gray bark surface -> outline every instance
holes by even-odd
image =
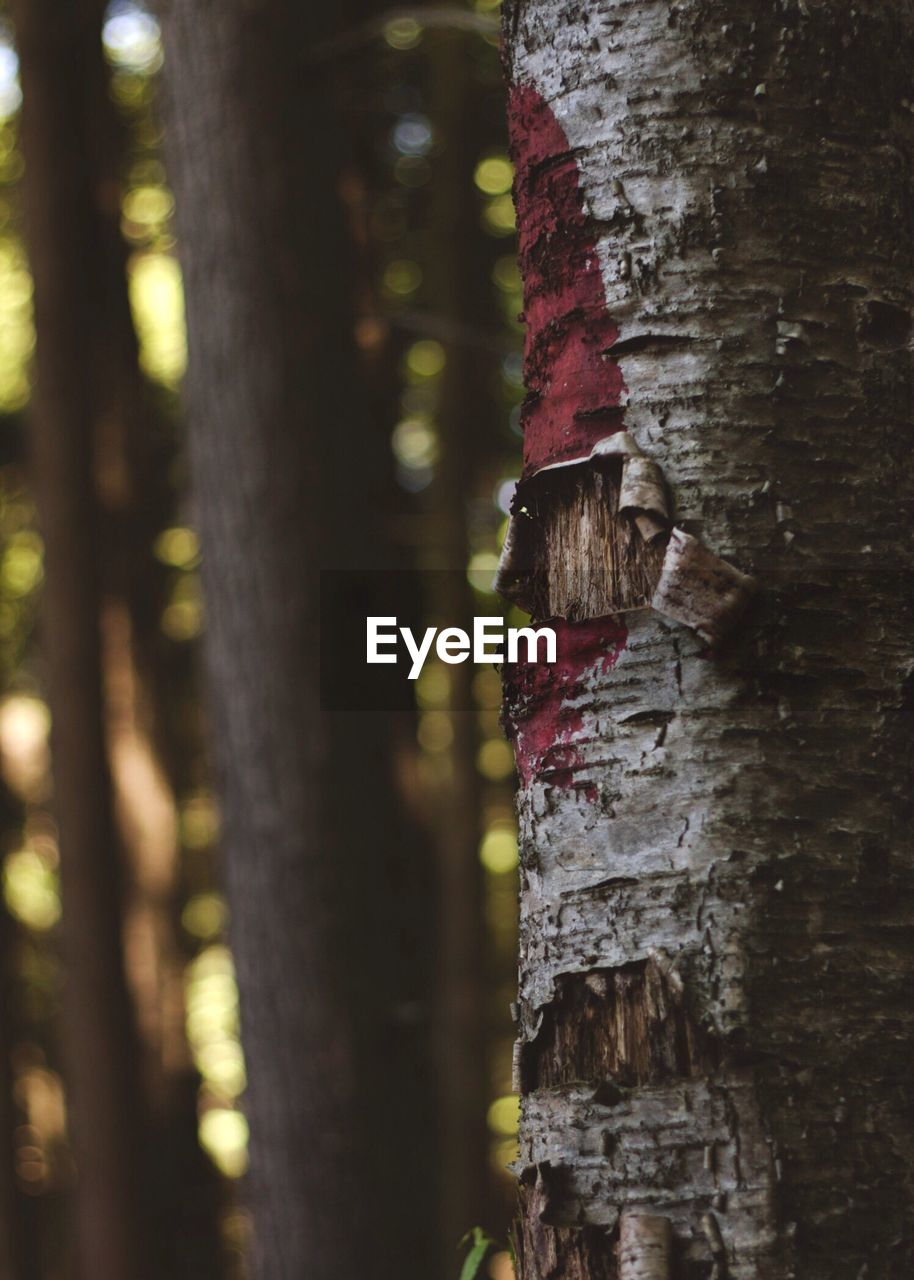
[[[914,10],[902,2],[659,0],[515,0],[504,20],[510,83],[534,87],[553,112],[579,168],[583,207],[596,245],[609,314],[619,324],[626,428],[665,474],[679,526],[758,582],[762,592],[729,647],[713,654],[693,631],[645,608],[626,614],[612,662],[602,650],[570,681],[523,688],[509,673],[509,720],[523,774],[519,803],[522,854],[519,1069],[522,1104],[520,1263],[523,1280],[688,1276],[738,1280],[899,1280],[914,1267],[914,1120],[908,1075],[914,1038],[910,716],[914,699],[912,624],[912,275]],[[531,727],[546,710],[566,719],[565,751],[530,750]],[[568,571],[545,538],[543,575]],[[556,226],[545,253],[563,254],[563,227]]]

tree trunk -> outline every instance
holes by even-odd
[[[912,540],[911,220],[914,135],[909,97],[914,15],[893,0],[728,3],[516,0],[504,19],[527,328],[524,474],[501,580],[510,594],[560,621],[559,664],[507,672],[507,711],[517,759],[523,862],[518,1067],[522,1103],[519,1261],[522,1280],[696,1277],[846,1280],[908,1276],[913,1263],[914,1120],[907,1093],[912,1036],[910,729],[914,664],[911,624]]]
[[[127,1280],[141,1273],[137,1223],[141,1161],[135,1094],[137,1052],[121,951],[120,868],[104,733],[99,630],[101,549],[96,488],[98,389],[92,370],[97,370],[99,321],[96,279],[104,258],[101,207],[106,195],[95,183],[94,88],[104,74],[100,38],[101,6],[91,2],[61,5],[45,0],[23,0],[13,5],[24,97],[22,136],[26,164],[27,230],[35,289],[38,379],[31,411],[35,491],[45,551],[42,642],[51,710],[55,816],[59,830],[64,910],[62,944],[66,966],[67,1084],[72,1101],[71,1134],[79,1167],[78,1204],[79,1263],[82,1275]]]
[[[190,345],[187,406],[206,613],[205,646],[222,811],[222,837],[249,1083],[245,1104],[252,1132],[247,1200],[253,1215],[252,1275],[263,1280],[348,1280],[365,1266],[384,1278],[427,1272],[430,1207],[421,1156],[424,1087],[410,1078],[407,1046],[422,1035],[408,983],[426,984],[421,964],[407,966],[418,916],[404,917],[412,899],[393,807],[390,740],[383,718],[321,711],[318,570],[364,568],[384,562],[384,532],[379,515],[387,441],[371,420],[354,353],[350,246],[337,195],[346,150],[326,68],[309,53],[355,18],[345,5],[315,10],[287,0],[172,0],[163,6],[172,172],[176,193]]]

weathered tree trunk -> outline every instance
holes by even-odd
[[[138,1059],[121,949],[120,868],[104,733],[99,630],[101,552],[96,480],[99,391],[93,372],[98,370],[99,299],[95,284],[105,258],[100,207],[106,197],[95,182],[95,89],[104,76],[100,36],[102,6],[92,1],[62,5],[45,0],[12,3],[24,94],[22,138],[26,162],[27,230],[35,292],[37,339],[37,381],[31,412],[35,491],[45,551],[42,642],[53,721],[51,741],[64,908],[62,944],[66,966],[67,1084],[72,1106],[70,1129],[79,1169],[78,1204],[79,1265],[83,1275],[130,1280],[142,1271],[138,1230],[139,1172],[142,1167],[135,1084]]]
[[[914,1120],[907,1085],[914,1036],[909,715],[913,706],[911,388],[914,10],[896,0],[595,1],[516,0],[506,15],[505,35],[528,336],[525,470],[502,580],[512,595],[565,620],[558,666],[508,672],[508,714],[519,768],[523,874],[518,1075],[522,1094],[520,1268],[524,1280],[693,1277],[846,1280],[905,1277],[914,1265]]]
[[[247,1198],[253,1217],[252,1275],[260,1280],[349,1279],[365,1267],[383,1277],[426,1273],[431,1212],[417,1141],[426,1112],[404,1048],[422,1029],[406,992],[410,893],[393,806],[390,739],[382,719],[320,708],[319,571],[384,564],[384,532],[377,515],[388,443],[371,419],[354,354],[349,242],[337,195],[346,150],[326,68],[309,53],[355,18],[353,6],[304,7],[291,0],[172,0],[163,6],[171,149],[190,344],[187,402],[197,521],[202,544],[207,658],[233,948],[239,979],[251,1141]]]

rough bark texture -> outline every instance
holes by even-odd
[[[506,14],[505,37],[528,338],[527,485],[541,485],[557,462],[592,472],[594,446],[624,428],[664,473],[678,527],[761,584],[761,596],[723,653],[711,654],[693,630],[649,610],[561,624],[557,666],[508,672],[508,722],[517,753],[523,870],[518,1069],[522,1092],[520,1261],[523,1279],[729,1277],[733,1280],[900,1280],[914,1265],[914,1119],[906,1084],[914,1035],[909,717],[914,669],[911,627],[912,513],[911,254],[914,13],[901,2],[817,0],[595,0],[516,0]],[[681,532],[672,534],[669,555],[689,562],[677,615],[700,619],[696,601],[729,589]],[[537,566],[543,581],[566,573],[560,541]],[[574,550],[604,568],[603,542]]]
[[[31,410],[34,482],[45,552],[42,643],[53,722],[51,739],[55,814],[59,832],[63,905],[62,947],[67,971],[65,995],[66,1057],[71,1137],[79,1168],[77,1199],[79,1274],[130,1280],[142,1273],[144,1253],[138,1234],[140,1145],[135,1085],[138,1057],[121,951],[120,867],[104,732],[99,628],[101,547],[95,471],[101,395],[97,381],[103,302],[96,280],[108,270],[104,234],[107,194],[98,182],[96,94],[105,77],[100,36],[103,5],[90,0],[61,5],[45,0],[12,3],[24,95],[22,141],[26,164],[27,234],[36,295],[37,379]]]
[[[350,247],[337,195],[347,145],[328,79],[308,61],[310,47],[353,21],[354,5],[315,8],[286,0],[173,0],[163,6],[171,175],[175,187],[189,335],[187,402],[197,524],[201,538],[212,734],[220,785],[222,837],[249,1083],[245,1103],[252,1135],[246,1200],[254,1218],[251,1275],[259,1280],[350,1279],[369,1259],[373,1274],[386,1277],[426,1271],[432,1219],[428,1170],[430,1117],[409,1065],[422,1069],[423,1010],[414,991],[428,980],[413,934],[418,922],[392,797],[390,726],[380,716],[321,711],[318,569],[365,568],[385,563],[377,506],[388,442],[370,418],[354,354]]]

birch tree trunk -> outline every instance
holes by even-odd
[[[914,10],[897,0],[641,0],[515,0],[504,20],[526,320],[525,467],[501,582],[538,614],[562,617],[559,664],[507,672],[507,711],[520,777],[522,923],[517,1071],[522,1101],[519,1256],[522,1280],[697,1278],[855,1280],[909,1276],[914,1260],[914,1116],[908,1087],[914,1026],[909,715],[914,701],[912,622],[912,199]]]

